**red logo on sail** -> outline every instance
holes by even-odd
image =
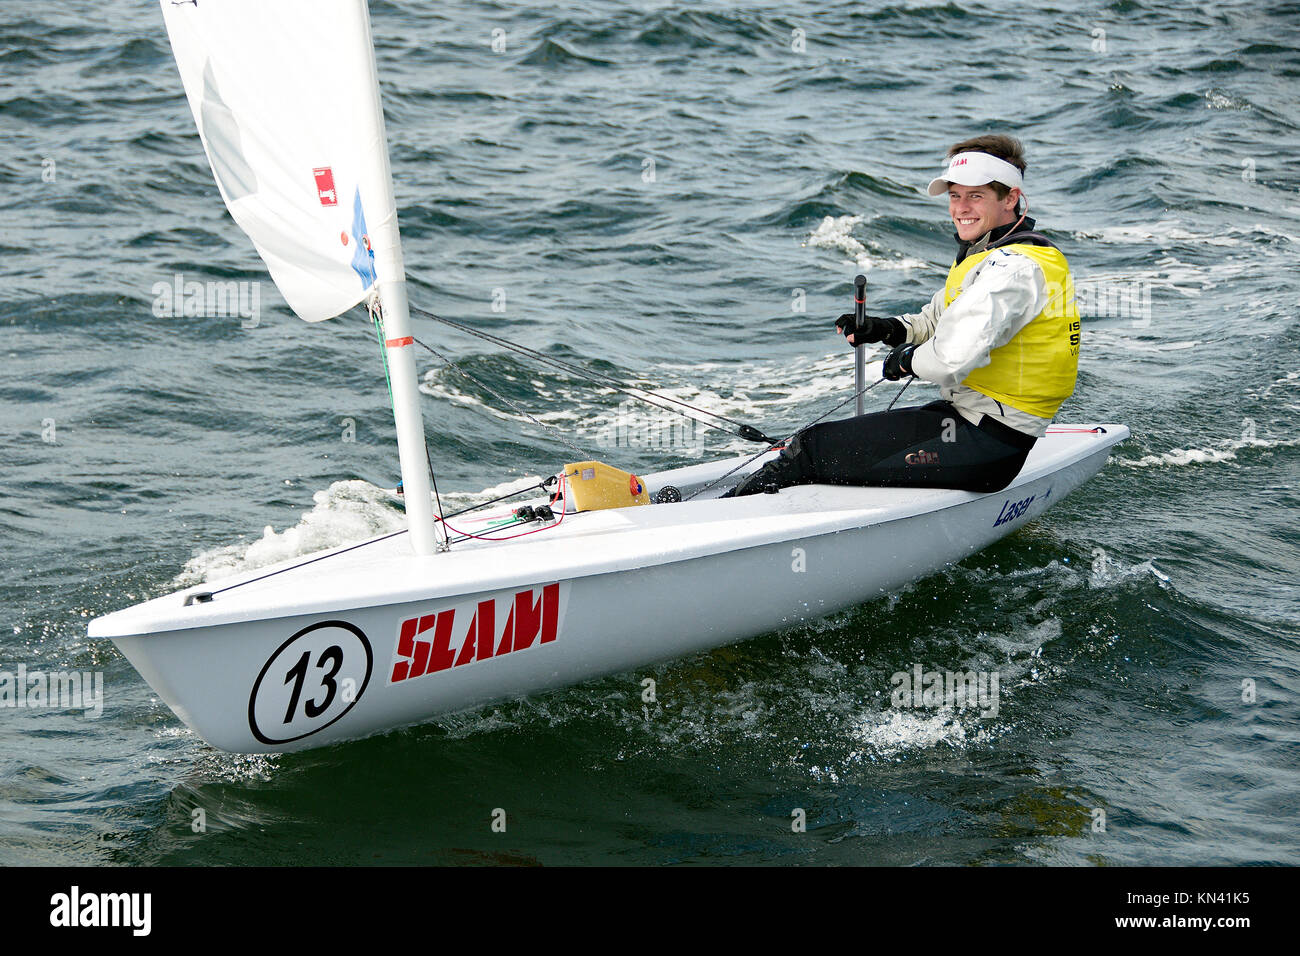
[[[332,168],[327,167],[313,169],[318,195],[322,206],[335,206],[338,202]]]
[[[559,582],[519,592],[512,596],[481,601],[458,616],[454,607],[403,621],[400,627],[389,684],[396,683],[553,642],[558,638],[561,598]],[[505,621],[503,628],[496,623],[503,617]]]

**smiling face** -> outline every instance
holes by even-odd
[[[1020,190],[1012,188],[1004,199],[999,199],[992,185],[967,186],[951,183],[948,190],[949,212],[960,240],[971,241],[998,226],[1015,222],[1017,218],[1016,210],[1020,195]]]

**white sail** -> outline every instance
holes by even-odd
[[[377,279],[375,249],[382,243],[400,268],[396,224],[365,0],[159,0],[177,64],[218,187],[235,221],[251,238],[288,304],[303,320],[316,321],[335,316],[361,301]]]
[[[220,191],[235,221],[249,234],[290,307],[305,321],[321,321],[348,310],[375,288],[382,306],[385,345],[412,549],[418,555],[432,554],[437,544],[395,202],[366,0],[160,0],[176,62]]]

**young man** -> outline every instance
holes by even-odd
[[[807,483],[955,488],[980,492],[1000,491],[1016,477],[1030,450],[1075,386],[1080,327],[1068,265],[1060,250],[1034,229],[1035,222],[1021,210],[1025,164],[1021,143],[1009,136],[987,135],[957,143],[948,150],[948,167],[928,185],[930,196],[946,195],[959,249],[945,284],[919,312],[890,318],[868,317],[859,331],[850,312],[835,323],[851,344],[882,342],[892,347],[883,365],[884,377],[893,381],[911,375],[940,385],[941,400],[922,405],[811,425],[794,438],[780,455],[740,483],[732,494],[747,495]]]

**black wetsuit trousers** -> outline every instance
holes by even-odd
[[[952,488],[980,492],[1000,491],[1015,479],[1036,439],[985,416],[979,426],[971,425],[948,401],[937,401],[925,405],[872,413],[810,426],[793,438],[778,458],[770,461],[740,483],[733,494],[740,496],[800,484],[818,483],[843,485]]]

